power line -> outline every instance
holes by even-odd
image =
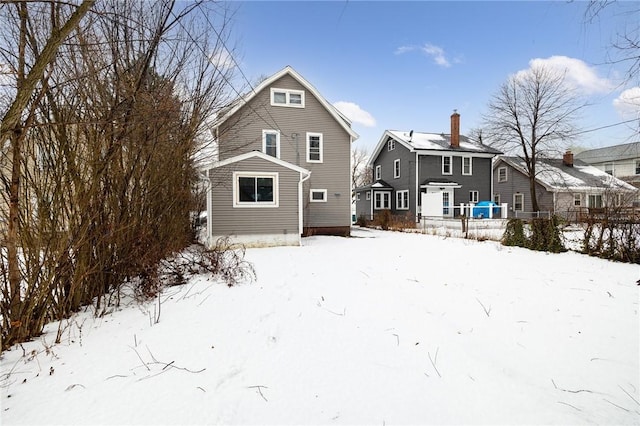
[[[612,124],[599,127],[582,131],[574,133],[573,136],[581,135],[582,134],[589,133],[600,130],[617,126],[633,122],[640,121],[640,119],[636,118],[637,119],[632,119]]]

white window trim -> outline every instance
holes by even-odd
[[[612,175],[610,176],[615,176],[615,163],[611,162],[609,162],[604,164],[603,168],[605,172],[606,173]],[[607,170],[607,168],[610,168],[610,174]]]
[[[506,182],[508,181],[507,168],[508,167],[499,167],[498,170],[498,182]],[[504,171],[504,177],[502,180],[501,175],[501,171]]]
[[[360,201],[361,197],[360,199],[360,193],[356,193],[356,201]]]
[[[513,194],[513,207],[514,211],[517,211],[524,212],[525,202],[525,198],[523,193],[519,193],[517,194]],[[522,201],[521,202],[521,208],[519,209],[516,208],[516,197],[521,197]]]
[[[408,210],[409,208],[409,190],[401,190],[396,192],[396,209],[399,210]],[[404,199],[403,195],[406,194],[406,200],[407,202],[405,206],[404,204]]]
[[[367,194],[366,195],[365,200],[367,200],[367,201],[371,200],[371,192],[369,191],[365,193]]]
[[[285,89],[275,88],[271,88],[271,93],[270,100],[272,106],[286,107],[297,108],[305,108],[305,92],[301,90]],[[290,101],[290,94],[301,94],[301,104],[292,104]],[[275,102],[275,93],[285,93],[286,100],[284,104]]]
[[[376,165],[375,168],[375,180],[380,180],[381,178],[381,165]]]
[[[573,206],[576,207],[581,207],[582,205],[582,194],[580,193],[574,193],[573,196]],[[577,205],[576,203],[577,200]]]
[[[310,202],[322,202],[326,203],[327,201],[327,189],[310,189],[309,196]],[[314,199],[313,196],[314,193],[322,193],[324,197],[320,200]]]
[[[386,210],[391,208],[391,195],[389,191],[375,191],[374,194],[374,209],[377,210]],[[381,202],[379,207],[375,196],[376,195],[381,194],[380,200]]]
[[[401,174],[400,167],[400,159],[396,159],[395,161],[394,159],[394,166],[393,164],[394,170],[394,177],[395,179],[400,178],[400,172]]]
[[[387,147],[388,151],[391,151],[395,149],[395,140],[393,139],[389,139],[387,143]]]
[[[453,173],[453,161],[452,156],[447,156],[443,155],[442,158],[442,175],[452,175]],[[449,172],[445,172],[445,158],[448,158],[449,160]]]
[[[497,204],[502,204],[500,203],[501,199],[501,195],[499,194],[494,194],[494,202]]]
[[[470,196],[469,198],[471,203],[478,203],[479,199],[479,191],[477,190],[470,190],[469,192]]]
[[[465,156],[463,156],[462,158],[461,156],[462,174],[463,175],[471,176],[474,173],[472,172],[473,166],[473,157]],[[466,159],[470,160],[469,161],[469,169],[468,173],[465,173],[465,164],[464,164]]]
[[[262,131],[262,152],[266,154],[267,153],[266,146],[266,138],[267,134],[276,134],[276,158],[280,158],[280,130],[264,129]]]
[[[233,171],[233,208],[275,208],[279,207],[279,189],[278,172],[257,172]],[[273,178],[273,202],[239,202],[239,177],[268,178]]]
[[[309,163],[323,163],[323,133],[307,132],[306,135],[306,161]],[[319,149],[319,160],[311,160],[310,157],[311,152],[310,151],[310,137],[319,135],[319,140],[320,144]]]

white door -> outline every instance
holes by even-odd
[[[453,203],[453,189],[427,188],[427,191],[421,194],[421,206],[422,216],[431,217],[452,217],[454,212]]]

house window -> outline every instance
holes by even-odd
[[[450,156],[442,156],[442,174],[445,175],[451,175],[452,173],[452,157]]]
[[[506,182],[507,180],[507,168],[505,167],[501,167],[499,168],[498,169],[498,182]]]
[[[494,194],[494,202],[499,205],[501,204],[501,198],[500,194]]]
[[[462,174],[465,175],[472,175],[472,157],[462,157]]]
[[[310,192],[310,202],[326,202],[327,200],[327,190],[325,189],[311,189]]]
[[[582,195],[578,193],[574,193],[573,196],[573,205],[576,207],[580,207],[582,203]]]
[[[612,163],[606,163],[604,166],[604,172],[610,175],[614,175],[614,164]]]
[[[356,193],[356,201],[360,201],[360,193]]]
[[[390,209],[390,192],[375,192],[374,195],[374,208],[378,210],[383,209]]]
[[[635,165],[635,173],[636,175],[640,174],[640,160],[636,160]]]
[[[396,159],[395,161],[394,159],[394,178],[399,178],[400,176],[400,159]]]
[[[320,133],[311,133],[307,132],[307,162],[317,163],[321,163],[323,160],[323,135]]]
[[[513,195],[513,205],[514,211],[524,211],[524,194],[520,193],[517,193]]]
[[[586,207],[595,208],[600,208],[603,206],[602,201],[602,195],[600,194],[589,194],[588,197],[587,202],[588,200],[588,206]]]
[[[233,175],[234,186],[233,184],[234,207],[278,207],[278,173],[272,173],[234,172]]]
[[[366,192],[366,196],[365,198],[368,202],[371,198],[371,192]]]
[[[479,195],[479,191],[475,190],[471,190],[473,191],[469,191],[469,201],[472,203],[478,203]]]
[[[305,104],[305,92],[300,90],[283,89],[271,88],[271,106],[284,106],[289,107],[304,108]]]
[[[262,151],[266,154],[278,158],[280,157],[280,132],[276,130],[262,130]]]
[[[389,139],[387,145],[388,151],[391,151],[395,149],[395,140],[393,139]]]
[[[409,206],[409,191],[407,190],[396,191],[396,209],[399,210],[408,210]]]
[[[381,165],[377,165],[376,167],[375,165],[375,180],[380,180],[381,178]]]

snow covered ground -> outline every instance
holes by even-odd
[[[491,241],[480,242],[439,236],[355,229],[354,238],[314,237],[304,239],[305,246],[247,250],[247,259],[255,265],[258,280],[231,288],[201,276],[184,286],[166,289],[160,300],[143,305],[133,303],[97,320],[90,312],[79,314],[66,325],[62,343],[53,345],[58,324],[51,324],[41,338],[3,353],[0,367],[1,425],[14,424],[263,424],[378,425],[409,424],[640,424],[640,415],[639,266],[606,261],[574,253],[550,254],[506,247]]]

